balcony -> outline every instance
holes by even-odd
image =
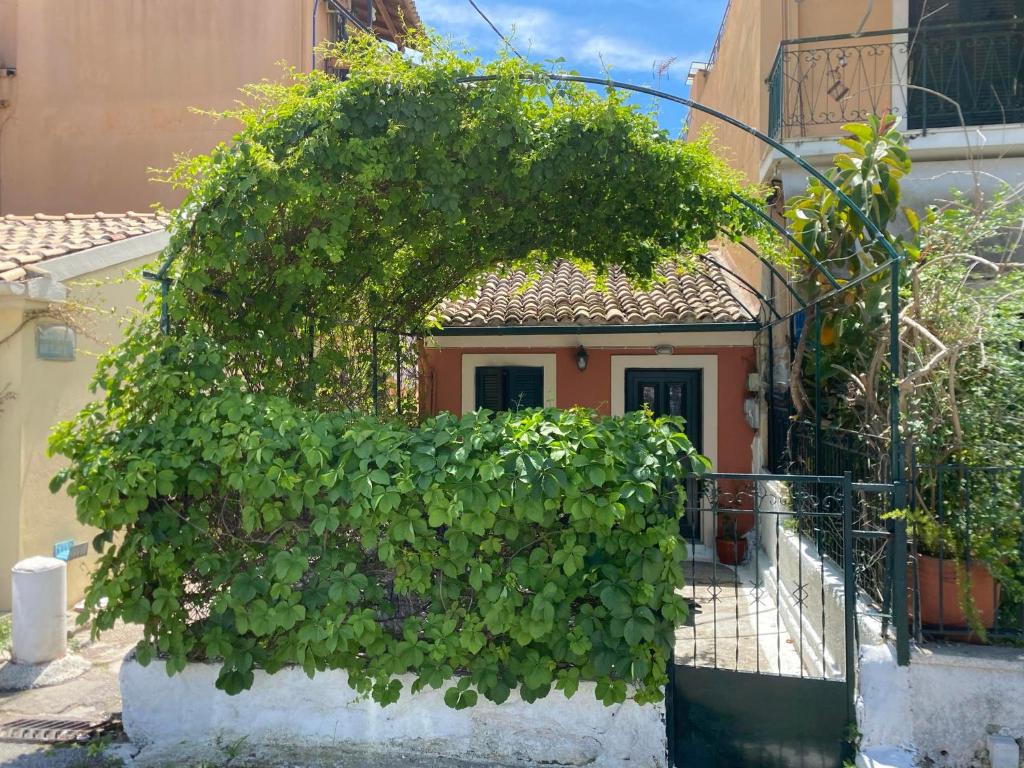
[[[828,138],[836,136],[844,123],[862,121],[867,115],[888,112],[903,116],[903,129],[925,133],[932,129],[960,126],[1003,125],[1024,122],[1024,22],[1010,19],[997,25],[990,23],[947,25],[864,33],[859,36],[839,35],[783,41],[767,81],[769,89],[769,132],[776,139]]]

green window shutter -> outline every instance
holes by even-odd
[[[503,369],[499,367],[477,367],[475,373],[476,409],[484,408],[495,411],[505,410],[505,405],[503,379]]]
[[[543,407],[543,367],[509,366],[505,367],[483,366],[475,369],[475,407],[479,409],[484,408],[495,411],[525,408]]]
[[[909,63],[910,83],[945,95],[958,104],[967,125],[1000,124],[1024,121],[1024,54],[1018,40],[1024,13],[1024,0],[953,0],[928,6],[926,15],[924,0],[916,0],[911,4],[910,27],[916,30]],[[912,89],[908,96],[908,127],[912,129],[960,126],[960,112],[955,104],[920,89]],[[960,28],[947,26],[965,23],[990,26]]]
[[[520,367],[507,367],[507,394],[506,407],[510,409],[531,408],[538,408],[543,407],[543,367]]]

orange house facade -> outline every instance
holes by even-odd
[[[688,274],[671,264],[662,268],[657,282],[645,289],[634,288],[620,275],[612,273],[604,290],[570,264],[563,263],[532,281],[523,273],[488,277],[477,296],[443,303],[440,308],[441,330],[426,340],[421,363],[420,394],[422,412],[468,413],[480,407],[498,410],[521,407],[587,407],[612,416],[647,407],[657,415],[669,414],[685,418],[688,436],[719,472],[750,472],[760,465],[756,339],[757,324],[751,311],[722,273]]]

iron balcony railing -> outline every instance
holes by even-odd
[[[769,131],[773,137],[785,139],[835,136],[843,123],[861,121],[871,114],[894,113],[904,118],[904,129],[925,131],[939,127],[993,125],[1024,122],[1024,21],[1010,20],[999,24],[977,23],[888,30],[853,35],[838,35],[782,41],[767,82],[769,89]]]

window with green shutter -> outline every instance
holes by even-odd
[[[476,409],[484,408],[495,411],[516,410],[523,408],[543,407],[543,367],[517,366],[482,366],[475,369]]]

